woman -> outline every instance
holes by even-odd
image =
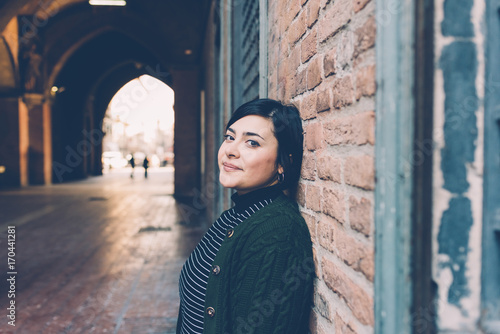
[[[234,189],[236,193],[232,196],[235,206],[221,214],[202,239],[184,265],[180,278],[180,305],[177,333],[211,333],[215,334],[260,333],[307,333],[313,286],[314,266],[310,234],[294,200],[296,187],[300,176],[303,150],[303,135],[301,121],[297,108],[269,99],[262,99],[246,103],[236,110],[227,124],[223,142],[218,152],[218,162],[220,170],[219,181],[225,187]]]

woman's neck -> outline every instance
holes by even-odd
[[[231,198],[235,204],[235,209],[245,209],[249,207],[254,204],[258,203],[260,201],[269,199],[273,200],[283,193],[280,186],[277,184],[274,185],[257,189],[244,194],[234,193]]]

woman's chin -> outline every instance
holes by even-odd
[[[228,175],[221,173],[220,172],[219,178],[219,182],[223,187],[228,188],[233,188],[236,184]]]

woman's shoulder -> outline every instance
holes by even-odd
[[[279,220],[286,219],[292,219],[299,222],[304,220],[300,212],[297,202],[291,199],[287,196],[283,194],[278,197],[274,202],[269,205],[269,212],[274,218]]]
[[[274,236],[279,235],[281,239],[298,238],[305,238],[310,240],[310,234],[306,223],[300,212],[297,203],[284,195],[281,195],[264,209],[263,208],[261,214],[255,216],[255,220],[252,225],[255,227],[254,234],[261,236]]]

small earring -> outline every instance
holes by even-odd
[[[284,173],[279,173],[278,176],[278,181],[279,183],[283,183],[285,179],[285,177]]]

